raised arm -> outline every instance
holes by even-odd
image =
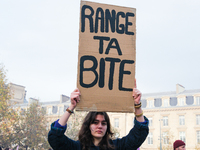
[[[143,117],[143,112],[141,108],[141,92],[135,87],[133,90],[133,95],[132,95],[134,99],[135,111],[135,115],[134,126],[130,131],[127,136],[124,137],[120,139],[117,139],[113,141],[116,146],[117,144],[117,150],[121,150],[128,149],[134,150],[138,149],[145,140],[147,136],[149,131],[148,124],[148,120],[144,115]]]
[[[60,125],[65,126],[71,114],[72,111],[73,113],[73,111],[77,105],[77,104],[80,100],[80,94],[81,96],[79,89],[77,88],[71,93],[70,100],[71,98],[71,103],[67,111],[66,110],[64,114],[63,114],[58,122]]]
[[[70,100],[71,98],[71,103],[69,107],[59,120],[60,121],[56,121],[51,124],[51,129],[49,132],[48,137],[48,141],[51,146],[54,150],[79,150],[81,146],[79,141],[75,141],[71,139],[64,135],[65,132],[67,127],[66,125],[69,118],[71,114],[77,105],[77,104],[80,100],[80,91],[77,89],[76,89],[71,93]]]

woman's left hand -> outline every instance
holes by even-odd
[[[137,104],[141,103],[140,102],[141,97],[141,93],[137,88],[136,83],[136,79],[135,82],[135,88],[133,88],[133,95],[132,95],[134,99],[134,103]]]
[[[141,96],[141,92],[136,88],[133,89],[133,94],[134,102],[135,104],[139,104],[140,102]]]

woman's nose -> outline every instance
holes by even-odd
[[[100,122],[98,125],[98,128],[102,128],[102,124]]]

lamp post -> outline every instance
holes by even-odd
[[[162,142],[161,129],[161,121],[164,119],[159,119],[160,123],[160,150],[162,150]]]
[[[161,121],[164,119],[161,119],[161,115],[159,120],[160,122],[160,150],[162,150],[162,142],[161,129]],[[160,105],[159,112],[161,112],[162,103],[162,99],[160,102]]]

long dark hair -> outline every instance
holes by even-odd
[[[112,144],[108,141],[110,141],[113,134],[113,132],[111,130],[110,120],[109,117],[106,112],[89,112],[85,118],[83,122],[82,126],[79,132],[79,141],[80,141],[82,145],[82,149],[85,150],[89,150],[90,145],[91,146],[93,139],[93,137],[90,130],[90,126],[94,121],[97,115],[103,115],[107,124],[107,130],[104,136],[99,144],[100,149],[103,150],[108,150],[106,149],[112,150],[114,149],[114,145],[110,145]]]

